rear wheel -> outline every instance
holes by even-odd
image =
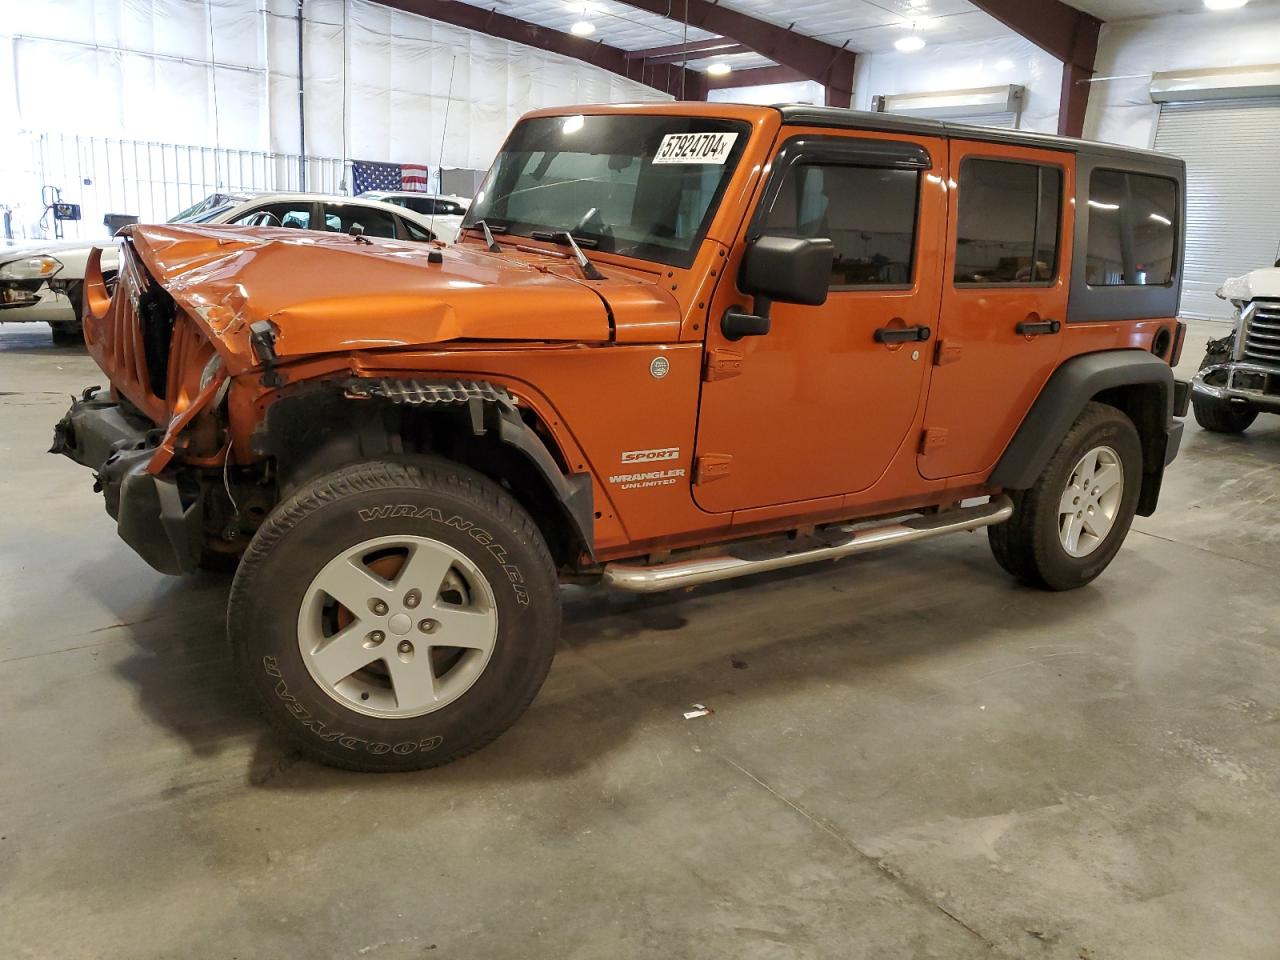
[[[282,505],[263,524],[243,558],[232,587],[228,623],[239,666],[270,722],[308,755],[325,763],[360,770],[409,770],[440,765],[481,748],[509,727],[533,699],[549,668],[560,624],[559,590],[554,566],[535,523],[501,487],[467,469],[437,459],[413,464],[375,463],[351,466],[312,481]]]
[[[1141,490],[1143,460],[1140,441],[1134,425],[1124,413],[1102,403],[1089,403],[1069,431],[1031,489],[1013,493],[1015,512],[1007,522],[989,528],[989,543],[999,564],[1023,583],[1052,591],[1081,587],[1097,577],[1111,562],[1128,532]]]
[[[1256,419],[1259,411],[1245,403],[1237,403],[1216,398],[1193,395],[1192,403],[1195,419],[1203,429],[1216,433],[1238,434],[1247,429]]]

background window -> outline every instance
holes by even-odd
[[[309,203],[278,203],[258,207],[235,221],[236,225],[280,226],[307,229],[310,223],[311,207]]]
[[[1090,178],[1089,217],[1086,269],[1086,283],[1096,286],[1142,285],[1164,285],[1169,283],[1173,272],[1178,210],[1176,183],[1165,178],[1108,170],[1095,170]]]
[[[405,237],[411,241],[426,242],[433,239],[432,234],[425,229],[420,227],[411,221],[405,219],[400,221],[400,224],[403,228]]]
[[[396,219],[387,211],[351,204],[324,204],[325,230],[348,233],[354,223],[364,227],[364,236],[392,238],[396,237]]]
[[[835,249],[832,286],[887,285],[910,285],[912,274],[919,181],[919,171],[851,166],[799,164],[789,169],[765,221],[764,234],[832,239]]]
[[[1056,274],[1063,173],[1058,169],[1039,165],[970,158],[961,163],[957,223],[955,284],[1025,284],[1051,281]]]

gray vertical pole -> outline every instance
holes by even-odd
[[[304,0],[298,0],[297,7],[298,98],[300,147],[299,160],[299,178],[300,190],[306,191],[306,151],[304,85]]]

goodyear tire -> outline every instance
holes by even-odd
[[[363,771],[403,771],[442,765],[483,747],[507,729],[533,700],[549,669],[560,626],[559,590],[554,565],[536,525],[519,504],[497,485],[465,467],[425,457],[412,463],[375,462],[350,466],[312,480],[279,505],[256,534],[234,576],[227,625],[238,668],[270,723],[305,754],[327,764]]]
[[[1053,591],[1072,589],[1088,584],[1107,567],[1120,548],[1131,525],[1141,490],[1144,463],[1140,439],[1132,422],[1121,410],[1093,401],[1087,405],[1030,489],[1013,492],[1014,514],[1008,521],[988,528],[989,543],[997,562],[1023,584]]]

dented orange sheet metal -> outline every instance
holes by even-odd
[[[224,346],[232,374],[257,364],[249,344],[249,324],[268,319],[277,329],[275,351],[283,359],[321,353],[429,344],[459,339],[597,342],[610,339],[609,314],[601,297],[584,284],[534,264],[458,247],[443,248],[441,264],[427,261],[431,246],[386,240],[358,244],[352,236],[276,228],[248,230],[233,227],[139,226],[129,231],[135,249],[153,277]],[[673,319],[679,320],[674,301],[666,305]]]

